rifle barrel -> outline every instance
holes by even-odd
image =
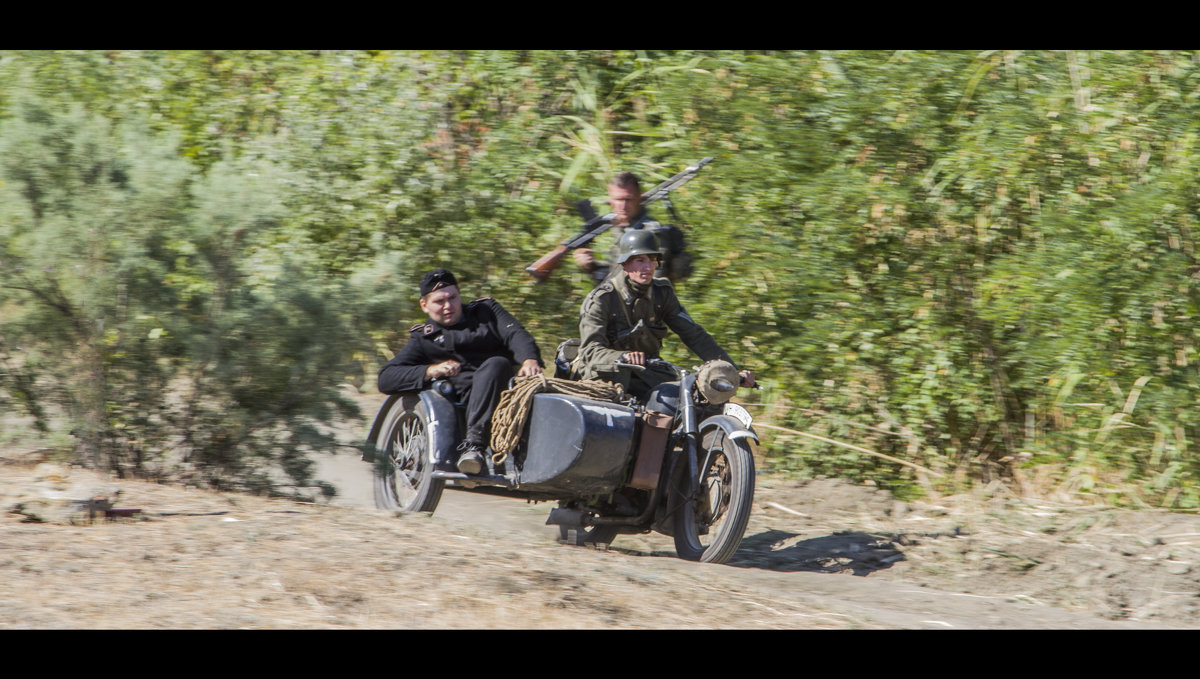
[[[642,204],[648,204],[660,199],[689,181],[694,178],[702,167],[712,161],[714,157],[706,157],[694,165],[686,168],[681,172],[673,176],[644,194],[643,195]]]

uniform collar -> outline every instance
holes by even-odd
[[[446,326],[438,323],[431,318],[427,318],[425,323],[416,325],[413,329],[420,332],[423,336],[431,336],[436,335],[444,330],[448,330],[457,328],[463,325],[466,320],[465,308],[464,313],[459,322],[454,325]]]
[[[649,298],[649,292],[652,285],[653,281],[646,286],[645,294],[639,295],[636,289],[637,284],[630,280],[627,274],[623,272],[613,278],[614,287],[626,304],[630,304],[640,297],[644,297]]]

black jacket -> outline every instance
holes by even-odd
[[[452,359],[461,362],[461,375],[466,376],[472,373],[487,359],[496,356],[505,356],[518,365],[531,357],[541,363],[540,351],[531,335],[498,303],[490,298],[482,298],[464,305],[462,319],[454,326],[444,327],[431,320],[412,326],[410,340],[392,360],[379,371],[378,388],[381,393],[390,394],[426,389],[425,370],[429,365]]]

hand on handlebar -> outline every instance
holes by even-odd
[[[629,351],[622,354],[619,362],[633,365],[646,366],[646,361],[644,352],[634,351]]]
[[[738,372],[741,378],[741,386],[749,388],[755,388],[756,384],[753,372],[748,370],[743,370]]]

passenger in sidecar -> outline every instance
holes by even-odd
[[[392,395],[423,391],[441,379],[449,386],[450,401],[461,403],[465,409],[464,428],[457,464],[459,471],[476,475],[485,469],[484,454],[489,439],[491,418],[502,392],[514,375],[523,376],[542,374],[542,362],[536,342],[520,323],[495,300],[482,298],[463,305],[455,276],[447,269],[435,269],[424,276],[420,285],[420,306],[428,315],[428,321],[411,326],[409,343],[378,373],[378,387],[381,393]]]

